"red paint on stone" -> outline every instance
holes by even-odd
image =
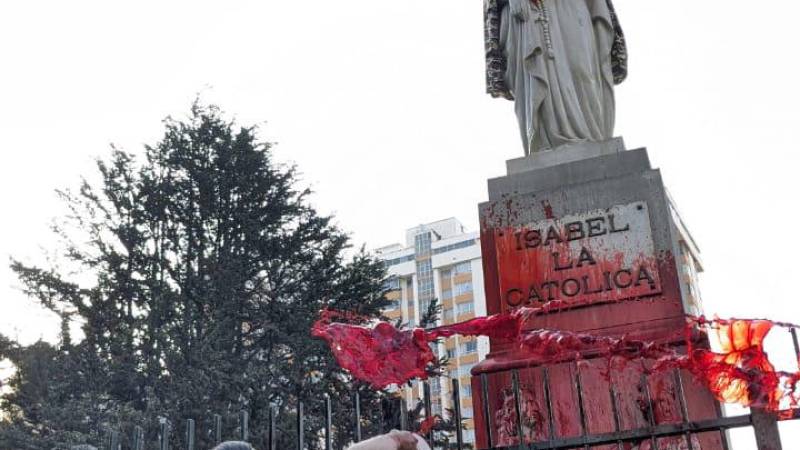
[[[496,249],[496,265],[505,269],[498,275],[498,289],[501,296],[501,310],[507,310],[522,306],[539,307],[556,301],[563,307],[585,306],[591,304],[652,296],[661,294],[661,277],[659,271],[659,260],[651,254],[627,255],[624,251],[593,248],[591,241],[569,241],[569,231],[555,225],[546,229],[534,230],[509,228],[496,230],[493,242]]]
[[[555,218],[552,207],[548,200],[543,200],[541,203],[543,208],[544,214],[547,219],[553,219]]]
[[[682,332],[688,308],[684,306],[681,291],[682,278],[677,271],[678,264],[670,251],[659,248],[650,232],[649,220],[641,221],[647,205],[631,205],[555,219],[546,219],[525,223],[505,217],[503,207],[492,208],[497,202],[489,202],[481,216],[481,241],[487,314],[509,313],[525,306],[532,310],[522,327],[523,333],[534,332],[549,345],[556,339],[544,336],[554,331],[567,340],[579,338],[574,334],[584,334],[602,338],[621,339],[679,347],[684,340]],[[481,392],[480,377],[487,374],[490,415],[488,421],[496,446],[498,436],[494,413],[501,405],[502,393],[511,388],[510,371],[517,370],[523,379],[527,372],[539,378],[541,372],[563,364],[576,364],[569,360],[580,354],[580,366],[591,362],[612,378],[631,372],[634,382],[624,381],[624,387],[635,387],[641,373],[637,373],[637,364],[619,364],[609,367],[609,359],[627,360],[600,356],[602,344],[579,353],[568,347],[558,357],[548,356],[553,350],[542,349],[532,353],[519,347],[517,342],[491,338],[491,354],[473,369],[472,392]],[[551,301],[548,294],[543,301],[507,302],[509,289],[517,288],[527,294],[531,286],[556,280],[560,287],[570,278],[582,283],[585,275],[588,288],[572,296],[576,283],[570,280],[565,297],[563,291]],[[686,391],[691,420],[718,418],[717,405],[712,395],[699,385]],[[644,266],[657,285],[651,290],[646,276],[638,286],[605,288],[605,271],[613,276],[617,271]],[[642,393],[635,391],[619,393],[619,406],[623,423],[647,426],[639,407],[628,411],[629,404],[641,403]],[[487,419],[483,413],[481,395],[473,397],[475,416],[477,448],[487,448]],[[582,389],[584,403],[605,405],[606,420],[610,406],[608,390],[587,386]],[[574,381],[562,378],[549,380],[552,385],[567,384],[553,389],[564,394],[565,398],[554,402],[561,404],[573,397]],[[539,229],[543,241],[537,246],[535,235],[518,250],[513,240],[514,234]],[[707,433],[700,436],[704,449],[722,449],[720,433]],[[578,267],[581,251],[585,246],[596,264],[587,259]],[[569,415],[578,413],[573,404],[572,410],[558,412],[563,419],[574,421]],[[547,243],[550,225],[557,227]],[[552,253],[559,253],[557,271]],[[621,273],[622,286],[627,285],[626,273]],[[543,394],[533,389],[538,401]],[[590,422],[590,430],[598,424]]]

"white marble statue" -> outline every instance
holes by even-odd
[[[615,110],[613,86],[623,81],[626,75],[627,54],[623,35],[610,0],[485,0],[487,67],[487,90],[492,96],[513,99],[526,154],[558,148],[563,145],[581,142],[601,142],[613,137]]]

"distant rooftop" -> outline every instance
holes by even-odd
[[[421,224],[406,231],[406,246],[413,246],[415,236],[428,231],[432,232],[432,238],[433,242],[466,233],[465,227],[455,218],[452,217],[445,219],[425,224]]]
[[[467,233],[466,228],[455,218],[451,217],[446,219],[419,225],[406,230],[406,239],[405,246],[398,243],[389,245],[374,249],[375,253],[384,257],[390,254],[397,253],[410,248],[413,250],[415,237],[422,233],[431,232],[434,247],[436,242],[459,236]]]

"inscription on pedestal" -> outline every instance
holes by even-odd
[[[655,295],[661,293],[661,284],[653,241],[647,204],[642,201],[601,210],[535,222],[526,226],[497,229],[495,233],[497,264],[504,309],[512,309],[521,306],[550,306],[564,308]]]

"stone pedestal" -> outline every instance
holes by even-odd
[[[547,328],[672,343],[682,342],[686,314],[701,313],[695,273],[702,270],[698,252],[664,186],[659,170],[651,167],[646,149],[626,150],[621,138],[598,144],[580,144],[507,162],[508,175],[489,180],[489,201],[480,205],[481,239],[488,315],[525,306],[543,308],[543,312],[530,320],[525,328]],[[621,429],[645,427],[651,418],[657,424],[682,421],[675,373],[649,377],[646,387],[635,369],[608,370],[606,359],[594,360],[588,351],[584,363],[544,363],[518,353],[502,342],[493,342],[487,359],[473,369],[473,392],[478,448],[487,448],[487,425],[479,381],[481,374],[489,374],[489,423],[495,447],[517,444],[517,427],[510,371],[518,368],[526,442],[616,431],[611,408],[619,410]],[[686,374],[682,375],[691,420],[716,418],[720,405]],[[696,450],[723,449],[720,432],[699,435]],[[581,389],[584,405],[577,405],[576,385]],[[588,429],[583,431],[579,410],[584,411]],[[659,448],[672,448],[670,437]],[[613,390],[616,404],[610,404]],[[644,406],[653,406],[652,414]]]

